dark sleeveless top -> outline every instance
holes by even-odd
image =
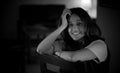
[[[63,69],[59,70],[62,72],[60,73],[109,73],[109,69],[110,55],[109,49],[107,49],[108,53],[107,58],[104,62],[97,63],[93,60],[86,61],[82,62],[80,61],[74,62],[74,66],[70,67],[70,69]],[[103,40],[105,43],[105,39],[101,38],[102,37],[92,36],[92,38],[89,38],[85,37],[85,41],[83,38],[84,42],[78,42],[80,43],[76,42],[72,42],[70,43],[69,41],[69,45],[65,44],[67,46],[64,48],[68,48],[66,49],[62,49],[65,51],[73,51],[83,49],[91,43],[96,40]],[[99,61],[97,57],[96,59],[98,61]]]

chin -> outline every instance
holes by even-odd
[[[83,36],[78,36],[80,37],[72,37],[73,40],[76,41],[80,40]]]
[[[77,41],[81,39],[82,38],[71,38],[75,41]]]

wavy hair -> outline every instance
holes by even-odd
[[[74,14],[78,15],[83,22],[84,22],[84,26],[86,30],[85,32],[85,36],[77,41],[77,42],[73,40],[70,36],[68,32],[69,24],[68,25],[66,29],[61,33],[63,39],[66,45],[68,45],[72,47],[73,46],[81,44],[79,43],[82,42],[82,45],[85,41],[86,40],[89,38],[90,39],[91,37],[92,39],[94,35],[95,36],[100,37],[101,35],[101,31],[99,27],[98,26],[94,20],[93,22],[93,20],[89,15],[84,9],[77,7],[79,8],[71,8],[70,10],[72,14]],[[67,19],[68,20],[69,20],[68,16]],[[61,19],[60,22],[61,24]]]

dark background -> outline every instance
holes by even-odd
[[[24,52],[20,50],[26,46],[20,46],[24,44],[22,41],[17,41],[19,40],[18,37],[19,37],[18,32],[18,20],[20,19],[19,12],[20,12],[19,9],[21,5],[38,5],[48,3],[52,3],[52,1],[50,2],[49,2],[46,0],[7,0],[3,2],[2,3],[2,15],[1,13],[2,20],[0,24],[1,25],[0,29],[1,28],[0,32],[1,36],[0,37],[2,45],[1,47],[3,59],[1,60],[5,61],[3,63],[5,66],[5,70],[10,70],[11,66],[15,66],[16,67],[12,67],[17,69],[18,65],[19,67],[18,63],[20,66],[25,63],[23,58],[24,56]],[[119,30],[120,25],[119,20],[120,22],[120,13],[119,2],[116,0],[112,1],[114,0],[99,0],[98,4],[97,13],[97,22],[101,29],[103,34],[102,36],[105,37],[109,47],[111,53],[110,70],[111,73],[115,73],[119,71],[120,62],[119,51],[120,51],[119,47],[120,39],[119,40],[120,34]],[[60,4],[67,3],[67,1],[65,0],[60,0],[57,2],[58,1],[53,1],[53,5],[54,4]],[[11,48],[12,46],[12,50]]]

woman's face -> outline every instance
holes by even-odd
[[[81,20],[80,17],[74,14],[72,15],[71,16],[68,22],[69,24],[68,30],[69,34],[72,38],[72,39],[76,41],[82,38],[83,36],[84,38],[85,32],[84,24]]]

